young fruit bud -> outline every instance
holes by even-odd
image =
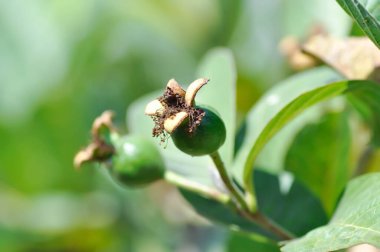
[[[226,128],[221,118],[215,113],[209,109],[195,105],[195,99],[196,95],[201,88],[210,81],[206,78],[199,78],[190,84],[186,91],[173,79],[169,80],[163,95],[147,104],[145,114],[151,116],[155,124],[152,133],[153,137],[161,137],[162,142],[166,141],[168,133],[178,148],[189,155],[196,156],[211,154],[217,151],[220,146],[224,143],[226,136]]]
[[[173,141],[177,148],[186,153],[192,156],[198,156],[207,155],[213,153],[219,149],[225,141],[226,135],[226,129],[224,124],[221,118],[215,113],[209,109],[202,107],[195,108],[199,109],[205,113],[197,127],[191,131],[189,127],[189,121],[188,119],[181,123],[179,127],[176,128],[174,132],[172,132],[171,137]]]
[[[112,176],[117,183],[127,186],[139,186],[146,185],[164,177],[164,162],[159,151],[154,144],[147,139],[139,136],[133,135],[120,136],[116,130],[112,123],[113,112],[109,111],[105,111],[102,115],[95,119],[92,128],[92,142],[86,147],[78,152],[74,159],[74,167],[79,168],[85,163],[100,163],[106,166],[109,170]]]
[[[130,186],[141,186],[146,185],[162,178],[164,174],[164,162],[159,152],[154,144],[148,140],[142,137],[133,135],[127,135],[116,140],[114,144],[115,152],[112,158],[111,173],[112,177],[118,182],[123,185]]]

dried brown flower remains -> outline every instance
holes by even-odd
[[[205,113],[202,109],[196,107],[194,101],[196,94],[201,87],[206,84],[209,80],[205,78],[201,78],[196,80],[190,84],[186,92],[182,88],[174,79],[169,80],[163,95],[151,102],[146,107],[145,114],[151,116],[155,124],[152,133],[154,137],[161,137],[161,142],[165,142],[167,138],[167,133],[171,133],[180,125],[187,120],[189,133],[195,132],[196,129],[200,124]]]

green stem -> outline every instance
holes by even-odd
[[[274,234],[279,238],[283,240],[290,240],[295,238],[295,235],[283,229],[279,226],[266,217],[266,216],[259,212],[254,213],[250,213],[244,212],[246,213],[242,213],[245,217],[260,226],[264,229]]]
[[[218,171],[220,176],[231,195],[237,201],[233,202],[230,196],[212,188],[187,179],[184,177],[170,171],[165,171],[164,179],[168,182],[176,186],[196,193],[219,202],[222,204],[231,206],[233,208],[244,217],[260,226],[264,229],[270,231],[281,239],[286,240],[293,239],[294,236],[274,223],[258,211],[254,212],[250,212],[247,204],[242,196],[233,184],[230,178],[218,152],[215,152],[210,155]],[[235,205],[238,203],[239,206]]]
[[[228,190],[234,198],[239,204],[242,209],[247,210],[248,210],[248,207],[243,197],[242,196],[233,184],[229,176],[222,160],[218,151],[217,151],[211,154],[210,155],[218,171],[221,178]]]
[[[255,191],[253,183],[253,177],[251,177],[251,179],[245,183],[246,188],[246,192],[245,199],[247,203],[249,211],[253,213],[255,213],[257,210],[257,202],[255,194]]]
[[[262,227],[262,228],[271,232],[277,236],[281,239],[286,240],[293,239],[294,235],[284,230],[269,219],[263,215],[263,214],[256,210],[256,197],[251,198],[253,199],[247,198],[247,200],[253,200],[247,202],[251,202],[252,205],[247,204],[247,203],[242,196],[233,184],[229,176],[222,160],[218,152],[215,152],[210,155],[219,173],[219,174],[225,185],[231,194],[236,200],[240,204],[241,209],[237,209],[240,214],[246,218]],[[253,189],[253,184],[251,184],[250,192],[254,192]],[[254,212],[252,212],[251,206],[253,205]],[[252,194],[248,194],[249,197]]]
[[[175,173],[170,171],[166,171],[164,177],[166,181],[180,188],[186,189],[186,190],[194,192],[204,196],[215,200],[223,204],[228,205],[231,203],[231,199],[229,195],[223,193],[210,187],[205,186],[196,182],[189,180]]]

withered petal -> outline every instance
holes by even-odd
[[[185,97],[185,90],[183,90],[183,89],[178,83],[175,79],[170,79],[167,84],[167,88],[170,88],[174,93],[179,95],[183,97],[184,95]]]
[[[95,156],[95,153],[98,147],[96,143],[91,143],[85,148],[81,150],[75,155],[74,160],[74,167],[77,169],[79,169],[84,163],[89,162],[93,160]]]
[[[207,78],[199,78],[191,83],[187,89],[186,92],[185,97],[185,101],[188,106],[192,106],[194,104],[194,100],[197,93],[201,87],[208,83],[209,79]]]
[[[165,109],[161,102],[160,101],[156,99],[148,103],[145,108],[145,114],[150,116],[157,115],[161,115],[163,114]]]
[[[173,132],[188,116],[188,113],[184,111],[182,111],[168,118],[164,121],[164,127],[165,129],[169,134]]]

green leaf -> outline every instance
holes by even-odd
[[[328,113],[317,122],[308,125],[299,132],[292,144],[287,155],[285,165],[287,170],[291,171],[296,177],[311,189],[313,193],[321,199],[325,209],[330,214],[333,212],[338,198],[351,175],[352,171],[350,167],[350,132],[347,113]]]
[[[364,86],[356,90],[352,93],[348,93],[347,96],[352,105],[355,107],[360,114],[363,120],[373,129],[373,133],[371,141],[371,145],[376,148],[380,147],[380,97],[379,84],[373,86]]]
[[[375,0],[375,5],[373,1],[360,0],[362,1],[354,0],[336,0],[346,12],[356,21],[359,26],[374,43],[380,48],[380,35],[379,10],[380,2]],[[371,9],[375,16],[370,13],[369,8]]]
[[[340,81],[325,85],[325,86],[315,88],[312,90],[302,94],[289,103],[280,111],[262,128],[261,132],[256,132],[250,140],[252,140],[250,149],[243,149],[247,152],[245,154],[244,171],[243,176],[245,188],[248,190],[249,196],[248,200],[253,206],[254,192],[251,177],[254,163],[258,155],[268,141],[282,128],[295,117],[308,108],[318,103],[343,94],[349,93],[359,99],[372,109],[375,114],[373,117],[377,122],[379,117],[379,112],[378,108],[380,104],[380,86],[376,83],[369,81]],[[378,136],[379,126],[373,129],[375,133],[374,136]],[[364,98],[365,96],[375,98],[369,101]],[[305,84],[310,82],[305,80]],[[255,119],[261,119],[259,117]]]
[[[285,160],[287,152],[290,146],[292,141],[298,132],[307,124],[318,119],[323,115],[325,107],[333,106],[333,104],[328,105],[324,104],[320,106],[311,107],[308,113],[304,113],[300,115],[292,121],[285,127],[278,132],[266,145],[263,149],[260,154],[257,158],[256,165],[264,168],[264,169],[273,173],[279,173],[285,169]]]
[[[306,188],[296,181],[291,182],[284,186],[279,177],[263,171],[256,170],[254,176],[259,206],[262,213],[274,221],[285,229],[299,236],[303,235],[309,230],[327,223],[327,217],[318,199],[309,192]],[[279,240],[275,235],[262,229],[254,223],[249,220],[245,219],[232,209],[214,200],[208,199],[189,191],[181,190],[182,195],[188,200],[198,213],[203,216],[218,223],[224,224],[235,230],[239,230],[261,235],[274,240]]]
[[[234,172],[235,176],[239,182],[243,182],[243,175],[244,165],[253,145],[258,138],[260,134],[273,117],[281,111],[286,105],[299,96],[304,93],[331,82],[342,79],[335,71],[327,67],[322,67],[309,70],[291,77],[284,81],[279,83],[265,94],[250,111],[247,116],[244,130],[245,134],[243,142],[236,156],[234,167]],[[311,113],[303,114],[298,118],[293,121],[274,138],[263,151],[261,156],[265,156],[262,161],[258,160],[258,165],[270,170],[278,172],[283,169],[282,165],[288,148],[292,140],[298,131],[308,122],[319,116],[318,110]]]
[[[380,197],[377,196],[380,194],[380,173],[373,173],[361,176],[355,179],[350,182],[336,211],[333,217],[328,225],[316,229],[310,232],[302,238],[287,243],[281,250],[285,252],[297,252],[301,251],[316,252],[320,252],[333,251],[350,247],[358,244],[367,243],[380,248],[380,221],[378,209],[380,209]]]
[[[211,50],[205,57],[202,63],[200,64],[198,72],[198,77],[205,77],[210,78],[210,82],[197,94],[196,99],[197,103],[213,107],[219,113],[225,124],[227,132],[226,140],[224,144],[219,150],[227,167],[229,167],[232,163],[234,149],[234,145],[236,113],[236,69],[234,60],[231,51],[223,48],[216,48],[218,49]]]
[[[320,201],[304,186],[299,182],[288,174],[282,174],[278,176],[268,173],[259,169],[256,169],[254,175],[254,183],[257,194],[258,206],[260,211],[273,221],[279,225],[284,229],[299,237],[312,229],[327,223],[328,219]]]
[[[207,105],[213,107],[221,116],[225,123],[227,131],[227,136],[226,141],[221,148],[221,154],[225,163],[230,164],[233,156],[235,124],[235,82],[236,77],[234,60],[229,50],[220,48],[212,50],[207,54],[201,63],[196,77],[206,77],[210,78],[210,82],[198,92],[196,99],[196,103]],[[209,167],[213,167],[211,159],[207,156],[195,158],[183,153],[176,148],[170,139],[169,139],[166,147],[162,145],[161,151],[165,158],[167,167],[175,173],[182,175],[191,180],[210,186],[214,185],[212,174]],[[137,100],[129,106],[126,117],[128,129],[134,134],[140,134],[146,136],[152,136],[153,120],[144,114],[145,107],[148,102],[158,97],[162,94],[166,83],[162,85],[162,90],[144,96]],[[159,140],[152,138],[152,140],[158,144]]]
[[[0,247],[1,251],[26,251],[28,247],[32,244],[40,244],[46,240],[46,238],[36,234],[22,230],[16,230],[4,227],[3,225],[0,225]]]
[[[277,244],[257,236],[253,235],[251,235],[239,232],[231,232],[227,242],[226,251],[227,252],[244,252],[248,251],[271,252],[279,252],[280,250]]]

